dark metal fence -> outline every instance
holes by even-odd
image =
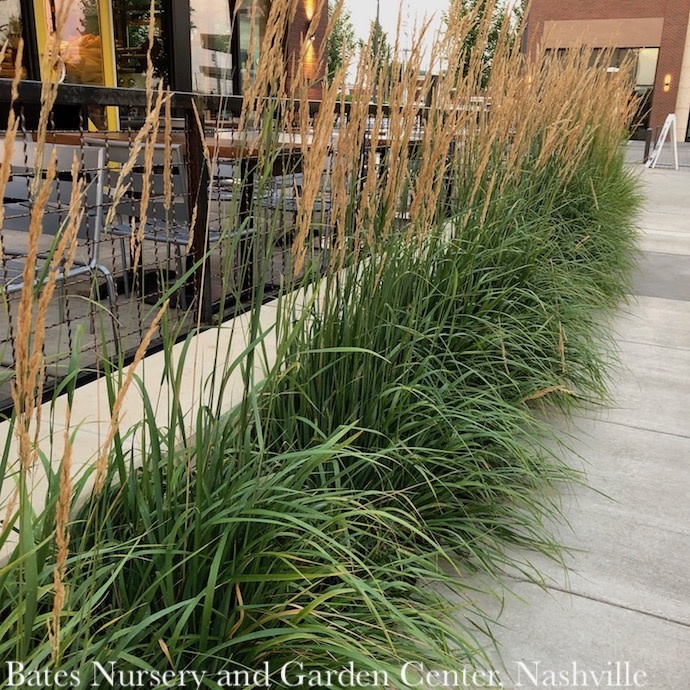
[[[76,181],[70,171],[72,156],[80,162],[77,176],[86,182],[85,213],[77,234],[77,251],[73,267],[60,273],[56,292],[46,311],[46,397],[63,378],[79,331],[81,335],[80,367],[85,377],[99,375],[106,359],[126,359],[137,350],[165,295],[171,297],[166,318],[154,341],[160,343],[163,337],[183,337],[199,323],[211,324],[272,295],[280,285],[295,277],[291,246],[302,175],[302,157],[299,147],[285,146],[267,164],[250,153],[251,147],[238,148],[236,138],[246,136],[230,129],[210,139],[206,128],[215,130],[218,122],[236,122],[242,108],[242,98],[172,93],[169,126],[173,128],[168,144],[163,142],[164,123],[160,124],[158,142],[136,151],[135,143],[150,104],[146,91],[62,84],[51,116],[48,144],[60,152],[59,168],[45,211],[35,286],[40,290],[55,244],[63,231],[71,190]],[[16,321],[31,212],[36,200],[31,195],[35,133],[41,101],[41,83],[23,81],[13,108],[20,119],[22,140],[15,145],[12,176],[4,197],[5,219],[0,229],[0,239],[4,252],[0,269],[0,294],[3,308],[0,317],[0,410],[11,408],[10,385],[14,370]],[[306,270],[317,270],[325,264],[329,242],[328,197],[329,183],[324,170],[323,196],[315,205],[314,229]],[[106,108],[118,108],[119,124],[117,131],[96,130],[90,123],[106,120]],[[0,118],[9,113],[11,81],[0,79]],[[319,102],[309,103],[312,116],[319,110]],[[333,119],[347,117],[347,108]]]
[[[52,150],[58,153],[58,170],[41,216],[42,229],[34,273],[38,296],[51,269],[57,273],[56,290],[45,311],[46,396],[50,395],[63,377],[80,332],[80,367],[85,376],[95,376],[104,369],[104,358],[128,358],[136,351],[151,323],[164,295],[171,297],[165,323],[153,340],[161,342],[164,329],[172,337],[182,337],[199,322],[209,323],[247,305],[252,295],[248,264],[251,260],[249,223],[246,219],[243,238],[237,221],[250,213],[234,200],[247,180],[236,174],[236,161],[214,161],[227,176],[216,175],[212,181],[204,157],[205,135],[196,113],[211,113],[228,118],[239,114],[241,99],[206,98],[191,94],[174,93],[171,98],[172,147],[163,143],[164,122],[160,124],[158,143],[135,152],[134,142],[146,115],[148,102],[145,91],[62,85],[52,112],[43,169]],[[0,409],[11,409],[10,384],[15,371],[17,316],[27,260],[29,229],[37,202],[34,179],[48,176],[45,169],[36,171],[36,135],[41,99],[41,83],[22,82],[13,108],[20,119],[20,140],[15,142],[11,176],[4,194],[4,218],[0,231],[2,253],[0,269]],[[71,191],[80,178],[87,188],[82,203],[84,215],[76,233],[76,253],[72,265],[50,266],[58,241],[65,234]],[[116,131],[96,131],[88,123],[105,119],[105,108],[117,107],[121,127]],[[268,286],[279,283],[287,245],[277,245],[273,271],[267,277]],[[0,83],[0,117],[7,117],[10,105],[10,82],[3,79]],[[73,157],[80,161],[76,179],[70,170]],[[132,157],[134,162],[128,173],[125,164]]]

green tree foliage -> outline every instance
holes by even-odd
[[[386,32],[378,21],[374,19],[371,23],[368,42],[360,41],[360,49],[365,50],[369,47],[372,53],[373,63],[375,65],[376,83],[378,84],[382,71],[388,77],[386,81],[390,81],[390,76],[392,61],[392,49]]]
[[[342,68],[344,57],[350,55],[356,46],[355,31],[351,18],[350,12],[345,7],[341,6],[328,39],[328,79],[329,83],[333,80],[334,76],[338,70]],[[329,3],[329,17],[333,16],[338,8],[338,2],[331,0]]]
[[[370,31],[372,50],[376,60],[377,68],[377,72],[389,66],[391,61],[391,48],[387,34],[382,28],[380,23],[376,21],[372,21]]]
[[[481,87],[484,88],[488,82],[495,53],[504,24],[508,22],[508,36],[510,40],[515,40],[520,23],[524,13],[525,0],[508,4],[499,0],[451,0],[449,12],[445,14],[443,18],[446,23],[453,20],[457,21],[464,17],[471,17],[471,26],[465,40],[465,71],[469,67],[472,51],[483,50],[483,68],[481,76]],[[485,20],[488,15],[492,15],[488,27]]]

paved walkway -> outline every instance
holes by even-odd
[[[559,529],[561,541],[577,550],[568,560],[569,573],[544,559],[533,559],[547,576],[544,588],[510,576],[506,583],[517,596],[509,596],[493,632],[501,646],[504,666],[499,679],[505,688],[564,687],[646,688],[650,690],[690,690],[690,169],[683,167],[678,171],[660,167],[655,170],[639,170],[647,198],[641,217],[641,253],[632,304],[621,311],[615,323],[623,366],[613,386],[614,407],[577,418],[571,430],[577,438],[575,448],[585,460],[591,491],[579,486],[563,499],[571,528]],[[484,603],[497,615],[498,604],[487,599]]]

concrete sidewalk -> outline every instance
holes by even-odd
[[[614,407],[576,418],[570,431],[577,440],[573,449],[585,459],[590,490],[579,486],[562,499],[570,526],[559,529],[561,542],[578,551],[567,557],[568,573],[546,559],[530,558],[546,576],[544,588],[510,576],[505,583],[516,596],[509,595],[493,632],[501,647],[500,682],[504,688],[562,687],[647,688],[651,690],[690,690],[690,170],[651,169],[639,171],[647,200],[639,220],[642,231],[639,269],[635,279],[635,300],[619,314],[615,326],[623,366],[613,386]],[[498,604],[487,598],[482,604],[498,616]],[[581,468],[582,461],[573,456],[569,462]]]

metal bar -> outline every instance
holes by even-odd
[[[243,156],[240,161],[240,178],[242,182],[239,210],[240,227],[242,231],[248,230],[247,235],[240,238],[238,247],[240,260],[241,286],[242,292],[253,290],[255,281],[254,266],[255,245],[252,230],[252,212],[258,161],[248,156]]]
[[[189,0],[165,0],[166,9],[165,13],[167,26],[170,32],[169,50],[171,65],[171,88],[176,91],[190,92],[192,88],[191,28],[191,13]]]
[[[199,307],[202,321],[208,325],[212,319],[212,300],[207,236],[209,209],[208,198],[209,180],[209,171],[202,154],[205,142],[203,129],[200,128],[191,102],[185,109],[185,130],[188,177],[188,187],[190,195],[190,208],[196,208],[196,215],[193,229],[192,255],[194,262],[199,264],[194,272],[195,294],[199,296]]]
[[[234,94],[240,94],[242,90],[241,87],[241,71],[240,67],[241,63],[240,57],[239,30],[237,24],[237,17],[236,8],[237,0],[228,0],[230,15],[232,21],[231,25],[233,29],[231,33],[230,41],[230,45],[232,64],[232,85]]]
[[[147,102],[146,90],[140,89],[109,87],[76,84],[61,84],[57,92],[56,103],[67,105],[102,105],[131,107],[136,106],[146,106]],[[183,109],[194,99],[200,107],[210,110],[217,110],[221,107],[235,115],[240,115],[242,108],[243,100],[242,96],[222,96],[214,94],[200,94],[189,91],[175,90],[172,95],[172,106]],[[19,102],[40,104],[41,92],[41,82],[34,80],[22,80],[19,85]],[[0,101],[9,102],[11,98],[12,79],[0,78]],[[308,101],[309,113],[314,116],[320,110],[321,101]],[[378,104],[372,103],[369,106],[369,115],[375,115],[379,108]],[[393,113],[388,105],[384,105],[380,108],[386,117]],[[344,111],[347,116],[351,108],[351,103],[344,103]],[[342,106],[337,102],[335,113],[340,116]]]
[[[147,102],[146,90],[140,89],[120,88],[75,84],[63,84],[58,88],[56,103],[67,105],[105,105],[130,107],[135,106],[146,106]],[[243,98],[235,96],[225,96],[198,94],[186,91],[175,91],[173,95],[173,105],[183,108],[193,99],[208,109],[218,109],[222,104],[224,108],[238,114],[241,112]],[[19,102],[41,104],[41,82],[34,80],[22,80],[19,85]],[[12,79],[0,78],[0,101],[9,102],[11,98]]]
[[[35,27],[36,21],[34,7],[34,0],[20,0],[20,5],[22,21],[22,35],[24,42],[24,46],[23,63],[27,70],[28,76],[32,79],[40,79],[40,60]]]
[[[651,128],[647,128],[645,134],[645,145],[643,159],[642,163],[646,163],[650,156],[652,141],[652,136],[653,132]]]

